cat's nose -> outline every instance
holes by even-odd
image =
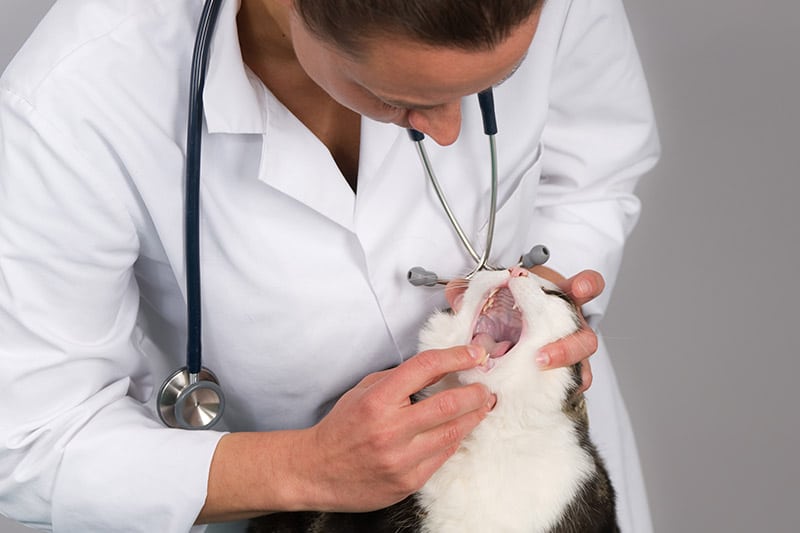
[[[508,269],[510,273],[511,277],[527,277],[530,273],[528,270],[520,267],[515,266]]]

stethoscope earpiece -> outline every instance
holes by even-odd
[[[432,287],[442,282],[441,281],[436,273],[417,266],[410,269],[407,274],[407,279],[413,286],[425,286]]]
[[[450,280],[439,278],[437,274],[422,267],[417,266],[410,269],[407,274],[407,279],[409,283],[416,287],[423,286],[433,287],[439,284],[447,284]],[[518,265],[528,269],[545,263],[549,260],[550,254],[548,248],[544,245],[539,245],[535,246],[528,252],[520,257]],[[499,268],[485,265],[479,270],[497,270]],[[464,278],[469,279],[478,271],[474,270]]]
[[[199,430],[210,429],[221,419],[225,406],[225,398],[216,376],[204,366],[198,374],[191,375],[186,366],[178,369],[169,377],[165,380],[159,392],[158,403],[158,413],[163,423],[169,427],[182,429]]]
[[[542,265],[548,261],[550,256],[548,248],[543,245],[536,245],[527,253],[520,258],[520,263],[522,267],[529,269],[535,266]]]

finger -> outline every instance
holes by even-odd
[[[380,381],[386,377],[393,369],[386,369],[388,370],[379,371],[369,374],[363,378],[361,380],[356,386],[356,388],[362,387],[367,388]]]
[[[464,279],[456,279],[449,282],[445,287],[445,297],[451,308],[455,311],[459,310],[465,292],[468,286],[468,281]]]
[[[596,352],[598,345],[597,335],[589,327],[585,327],[571,335],[543,347],[539,352],[536,358],[536,362],[541,369],[564,367],[576,364],[586,359]]]
[[[593,380],[593,376],[590,363],[588,359],[581,362],[581,385],[578,392],[582,393],[589,389],[591,385]]]
[[[581,306],[599,296],[605,288],[605,282],[603,276],[598,272],[591,270],[585,270],[558,284],[569,295],[576,305]]]
[[[469,345],[437,350],[430,350],[422,352],[407,360],[388,373],[385,378],[377,386],[382,387],[380,392],[387,403],[396,403],[403,400],[407,401],[409,396],[438,381],[448,373],[473,368],[484,362],[488,356],[487,352],[479,346]]]
[[[416,436],[411,445],[419,453],[427,458],[421,461],[418,468],[425,481],[450,457],[456,452],[462,440],[478,426],[487,416],[489,408],[474,411]]]
[[[466,415],[479,411],[487,412],[493,408],[496,398],[484,385],[476,383],[439,392],[412,405],[408,411],[411,423],[418,429],[418,433],[434,430],[449,422],[462,418]]]

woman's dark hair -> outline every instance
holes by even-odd
[[[320,38],[356,55],[364,43],[377,36],[387,34],[407,37],[432,46],[449,46],[472,50],[490,49],[507,37],[512,30],[527,19],[537,10],[544,0],[294,0],[295,9],[308,28]]]

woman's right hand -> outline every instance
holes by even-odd
[[[327,416],[309,431],[297,466],[307,477],[308,494],[304,495],[310,509],[355,512],[372,510],[390,505],[418,490],[428,479],[457,449],[462,439],[482,421],[494,405],[496,399],[483,384],[475,384],[442,391],[419,402],[411,404],[410,396],[452,372],[473,368],[481,363],[486,356],[485,350],[475,346],[462,346],[447,349],[426,351],[416,355],[395,368],[366,376],[359,384],[342,396]]]
[[[221,437],[211,462],[205,503],[197,518],[197,524],[250,518],[272,512],[309,510],[351,512],[368,511],[389,506],[421,488],[428,479],[457,449],[462,439],[483,420],[497,400],[481,383],[445,390],[412,404],[409,397],[449,373],[476,367],[487,357],[485,351],[476,345],[421,352],[395,368],[369,375],[341,397],[327,416],[311,429],[230,433]]]

